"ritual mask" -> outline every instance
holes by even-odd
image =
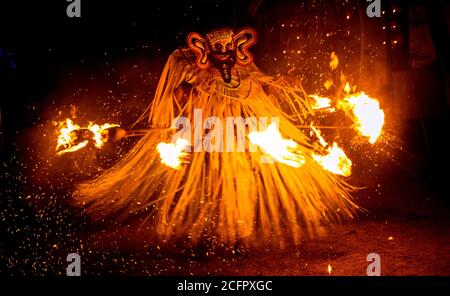
[[[244,28],[235,33],[229,28],[215,30],[206,34],[206,37],[194,32],[190,33],[187,38],[187,44],[196,56],[196,64],[200,70],[205,70],[212,66],[216,68],[220,73],[223,80],[226,84],[231,83],[233,69],[236,64],[243,66],[250,65],[253,61],[253,56],[248,50],[252,45],[256,43],[257,36],[255,31],[250,28]]]

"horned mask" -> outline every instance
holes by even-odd
[[[253,56],[248,50],[252,45],[256,43],[257,36],[255,31],[250,28],[244,28],[235,33],[230,28],[225,28],[212,31],[204,36],[194,32],[190,33],[187,38],[187,44],[196,56],[196,64],[199,69],[206,70],[212,67],[218,70],[225,84],[232,85],[239,85],[239,81],[232,81],[240,79],[232,73],[237,73],[234,68],[236,64],[243,66],[250,65],[253,61]]]

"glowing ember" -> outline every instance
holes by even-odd
[[[336,54],[334,53],[336,52],[332,52],[330,55],[330,61],[329,65],[331,70],[333,70],[337,68],[339,61],[339,60]]]
[[[186,139],[178,138],[175,143],[176,144],[170,143],[160,143],[157,145],[157,149],[160,155],[161,161],[164,164],[175,169],[180,169],[181,165],[184,161],[183,160],[188,154],[182,151],[190,144]]]
[[[361,135],[368,137],[371,144],[375,143],[375,142],[380,135],[384,124],[384,111],[380,108],[379,103],[376,99],[372,99],[363,92],[362,93],[347,95],[343,100],[338,103],[338,107],[346,111],[351,111],[356,128]]]
[[[297,144],[296,142],[290,139],[284,139],[281,135],[275,123],[271,123],[265,131],[260,132],[256,131],[249,133],[248,137],[252,143],[260,147],[264,152],[272,157],[277,161],[293,167],[301,167],[304,163],[304,157],[295,151]]]
[[[78,125],[73,123],[72,119],[67,119],[64,121],[59,123],[60,128],[56,147],[57,155],[61,156],[59,155],[76,151],[84,147],[88,144],[90,140],[93,140],[96,147],[100,148],[107,142],[108,138],[108,129],[114,127],[118,127],[118,124],[111,124],[107,123],[100,126],[91,122],[89,124],[87,127],[81,127]],[[79,136],[84,132],[90,133],[88,137],[83,137]]]
[[[313,159],[325,169],[335,174],[346,176],[351,176],[352,161],[348,158],[343,150],[335,143],[333,143],[332,147],[327,150],[328,154],[324,155],[313,154]]]
[[[313,108],[311,109],[322,109],[331,107],[331,99],[325,97],[321,97],[316,95],[309,95],[309,97],[313,98],[315,102],[314,103],[311,107]]]
[[[328,269],[327,267],[328,274],[331,274],[332,270],[332,268],[330,264],[328,264]]]

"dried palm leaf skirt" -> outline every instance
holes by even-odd
[[[148,119],[149,130],[129,152],[113,166],[103,172],[96,178],[77,187],[75,199],[95,220],[106,216],[119,220],[126,219],[134,214],[140,216],[144,225],[148,225],[151,230],[149,235],[161,241],[174,241],[178,239],[188,239],[193,245],[204,239],[214,238],[223,243],[232,245],[239,241],[254,243],[261,241],[275,241],[281,244],[289,239],[298,244],[302,237],[314,235],[323,230],[323,226],[336,222],[343,216],[351,217],[357,207],[353,202],[349,193],[353,189],[339,177],[323,169],[312,158],[313,147],[305,133],[294,125],[314,114],[300,86],[265,75],[255,66],[245,67],[235,66],[242,82],[238,88],[230,89],[225,86],[220,76],[207,71],[201,71],[196,68],[193,57],[189,50],[176,50],[169,58],[161,76],[153,101],[139,121]],[[303,166],[297,168],[281,163],[268,163],[261,161],[265,154],[260,151],[229,152],[225,147],[222,152],[191,152],[189,161],[176,170],[161,163],[156,145],[161,142],[170,142],[175,131],[170,128],[173,120],[180,115],[193,120],[194,109],[201,109],[203,118],[214,116],[225,121],[226,117],[261,118],[278,117],[280,131],[283,137],[292,139],[298,143],[298,150],[306,158]],[[183,82],[192,85],[182,106],[175,98],[174,92]]]

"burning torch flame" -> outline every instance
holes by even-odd
[[[330,108],[331,106],[331,99],[325,97],[321,97],[316,95],[310,95],[308,96],[314,99],[314,104],[310,107],[313,109],[319,109]]]
[[[271,123],[265,131],[260,132],[256,131],[249,133],[248,137],[251,143],[256,145],[260,147],[265,153],[269,155],[277,161],[293,167],[301,167],[304,163],[304,157],[298,153],[295,152],[295,148],[297,147],[297,143],[290,139],[284,139],[281,135],[275,123]]]
[[[161,161],[164,164],[175,169],[180,169],[182,163],[184,158],[188,155],[187,153],[182,151],[190,144],[186,139],[178,138],[175,143],[176,144],[170,143],[159,143],[156,147],[160,155]]]
[[[78,139],[77,131],[90,131],[92,135],[91,139],[93,140],[96,147],[100,148],[107,142],[108,138],[108,129],[114,127],[118,127],[118,124],[111,124],[107,123],[100,126],[100,125],[90,122],[88,126],[83,128],[78,125],[73,123],[72,119],[67,119],[59,124],[60,128],[57,143],[56,149],[59,156],[63,154],[73,152],[78,150],[84,147],[88,144],[90,139],[86,139],[81,141],[82,142],[77,143]],[[64,148],[61,150],[59,149]]]
[[[87,140],[79,143],[75,145],[73,145],[76,136],[73,132],[80,129],[80,126],[73,123],[72,119],[66,119],[66,121],[60,124],[61,128],[58,136],[56,149],[57,151],[62,147],[68,147],[60,151],[56,154],[61,155],[65,153],[76,151],[84,147],[88,144]]]
[[[345,111],[351,111],[353,119],[355,122],[355,127],[361,135],[368,137],[371,144],[375,143],[377,139],[380,135],[384,124],[384,112],[380,107],[378,101],[369,97],[363,91],[362,93],[347,95],[343,100],[338,103],[338,106]]]
[[[348,158],[343,150],[334,142],[331,148],[327,150],[328,154],[321,156],[323,155],[314,154],[312,155],[313,159],[325,169],[335,174],[341,175],[346,177],[351,175],[352,161]]]
[[[328,147],[326,155],[313,154],[312,156],[315,161],[325,169],[335,174],[341,175],[346,177],[351,175],[352,161],[348,158],[343,150],[334,142],[332,146]],[[324,147],[328,146],[328,144],[321,135],[319,130],[317,130],[311,123],[311,129],[316,135],[319,140],[320,144]]]
[[[332,270],[332,268],[330,264],[328,264],[328,269],[327,267],[328,274],[331,274]]]
[[[90,123],[88,127],[89,130],[94,134],[93,139],[95,141],[95,145],[97,148],[101,148],[107,140],[107,129],[114,127],[118,127],[120,125],[115,124],[111,124],[107,123],[100,126],[96,124],[92,124]]]

